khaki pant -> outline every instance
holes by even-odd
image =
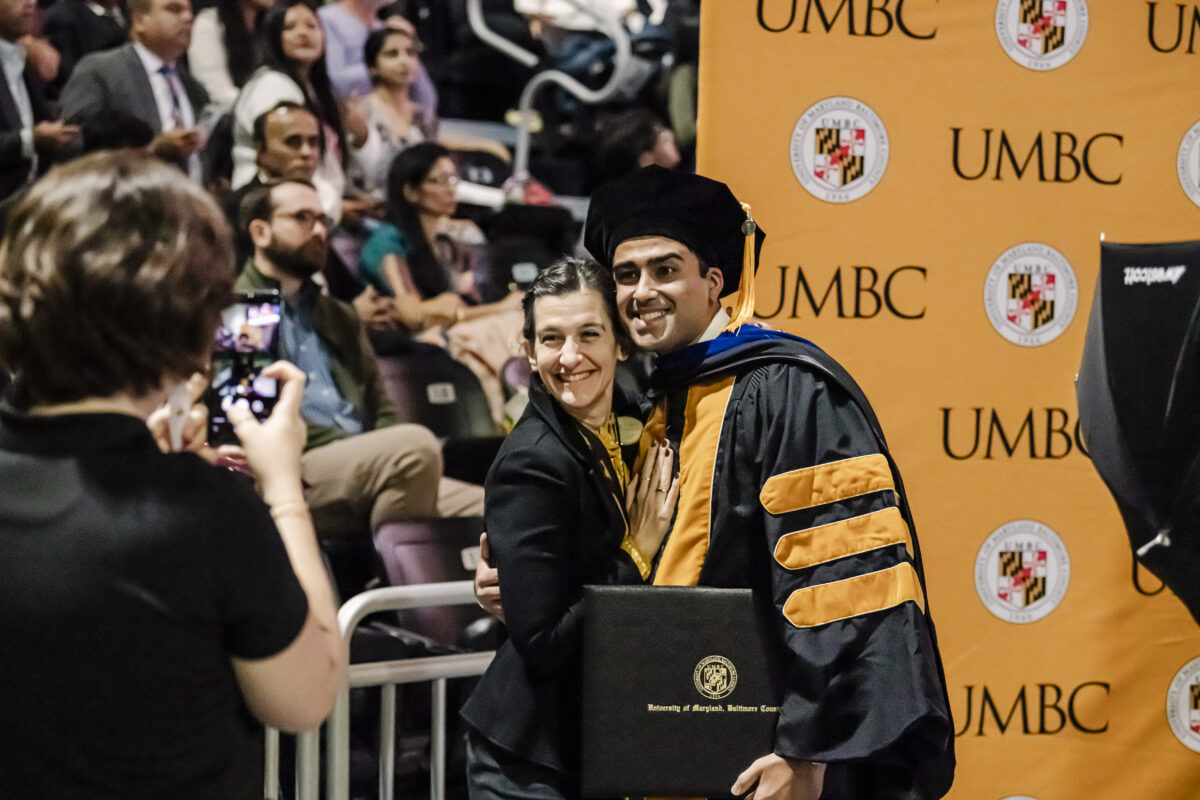
[[[483,487],[443,477],[441,445],[428,428],[413,424],[399,424],[339,440],[308,451],[302,456],[302,472],[306,496],[318,534],[323,537],[353,537],[372,532],[384,523],[422,517],[483,516]]]

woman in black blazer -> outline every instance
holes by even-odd
[[[633,484],[621,455],[622,443],[612,410],[613,377],[617,361],[625,357],[624,333],[619,326],[612,275],[588,259],[564,258],[539,275],[523,301],[525,346],[533,369],[528,407],[500,451],[486,481],[485,513],[492,560],[499,569],[509,640],[501,648],[461,713],[470,728],[468,746],[468,783],[472,800],[499,798],[568,798],[578,796],[580,696],[578,687],[582,591],[584,584],[641,583],[669,525],[678,492],[672,454],[665,442],[654,447]]]

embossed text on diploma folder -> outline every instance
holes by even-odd
[[[772,751],[781,687],[779,646],[750,590],[689,587],[598,587],[588,587],[583,650],[583,789],[585,796],[677,796],[710,797],[727,795],[735,779],[755,759]]]

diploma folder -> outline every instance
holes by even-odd
[[[582,663],[582,790],[586,797],[725,797],[739,774],[758,758],[773,751],[775,726],[782,693],[781,646],[749,589],[723,589],[688,587],[585,587],[587,613],[584,620]]]

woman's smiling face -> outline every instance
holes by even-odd
[[[594,429],[606,420],[611,410],[613,381],[617,362],[623,358],[603,298],[596,290],[585,289],[561,295],[538,297],[533,304],[534,340],[526,343],[532,369],[538,374],[549,393],[572,417]]]

